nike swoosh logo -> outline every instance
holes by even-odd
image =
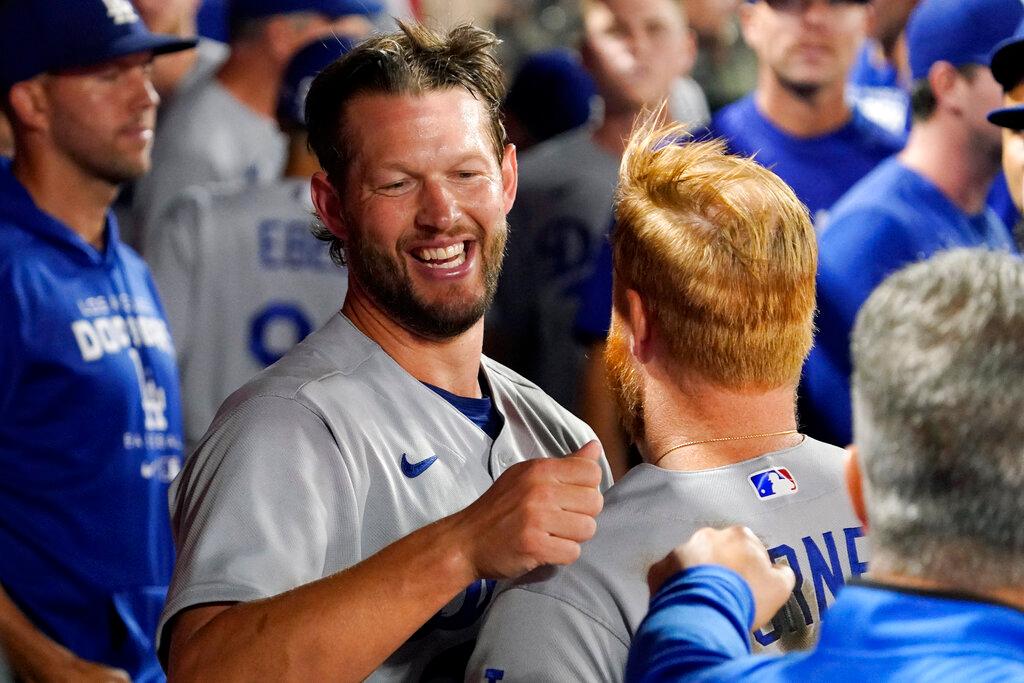
[[[415,463],[410,463],[405,453],[403,452],[401,462],[401,470],[404,475],[409,478],[413,478],[417,477],[427,470],[438,458],[436,454]]]

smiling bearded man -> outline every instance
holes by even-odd
[[[310,143],[325,170],[312,177],[312,196],[334,259],[349,267],[349,286],[341,312],[226,402],[173,488],[172,506],[179,558],[161,625],[162,649],[177,680],[382,680],[461,679],[480,617],[493,596],[496,580],[513,578],[540,565],[571,563],[591,536],[610,474],[591,430],[530,383],[482,355],[483,315],[493,294],[517,183],[515,147],[508,145],[497,113],[504,91],[491,33],[463,25],[445,36],[405,25],[400,33],[373,37],[321,72],[311,86],[306,105]]]

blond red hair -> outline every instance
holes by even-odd
[[[625,314],[625,290],[637,290],[665,343],[681,366],[711,382],[732,389],[766,389],[795,384],[812,343],[817,253],[815,234],[806,208],[782,180],[752,159],[728,155],[723,141],[692,142],[681,125],[659,125],[657,114],[641,122],[632,135],[621,163],[616,211],[617,225],[612,237],[614,265],[614,305],[619,314]]]

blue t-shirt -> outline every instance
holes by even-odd
[[[0,571],[0,583],[35,626],[79,656],[126,669],[136,681],[164,679],[153,649],[153,637],[173,566],[173,548],[167,509],[167,486],[182,464],[182,428],[174,351],[157,294],[144,261],[120,241],[112,213],[106,221],[107,248],[101,253],[57,220],[39,210],[5,163],[0,166],[0,367]]]
[[[628,682],[683,681],[829,681],[835,683],[874,681],[1024,681],[1024,612],[1008,606],[953,595],[902,590],[874,584],[848,585],[841,589],[822,626],[819,642],[814,650],[778,656],[751,656],[748,632],[754,617],[754,601],[749,586],[738,574],[718,565],[698,565],[671,577],[652,599],[649,613],[639,627],[632,643],[625,678]]]
[[[613,294],[612,295],[613,263],[611,243],[607,238],[601,242],[592,273],[580,284],[580,304],[574,326],[574,334],[580,342],[588,345],[605,339],[609,331]]]
[[[497,438],[504,423],[501,413],[496,409],[490,396],[486,395],[480,398],[463,397],[431,384],[424,382],[423,384],[447,401],[468,419],[475,424],[493,440]],[[481,387],[486,387],[486,382],[481,382]]]
[[[837,130],[822,136],[801,138],[786,133],[767,120],[757,109],[753,95],[748,96],[720,110],[713,118],[708,131],[711,137],[720,137],[726,140],[730,152],[746,156],[756,155],[756,160],[773,171],[792,188],[799,199],[806,204],[815,223],[819,224],[822,218],[821,212],[828,211],[845,192],[879,163],[902,148],[905,140],[882,129],[855,110],[849,122]]]
[[[990,208],[973,217],[960,210],[935,185],[894,158],[879,166],[835,206],[827,228],[821,236],[819,250],[817,336],[805,368],[800,394],[800,414],[803,431],[817,439],[844,446],[852,440],[849,378],[851,373],[849,338],[857,312],[874,288],[888,275],[910,263],[924,259],[941,250],[959,247],[984,247],[1016,251],[1009,232]]]

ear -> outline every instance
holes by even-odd
[[[698,49],[696,31],[689,29],[685,32],[683,49],[680,56],[681,65],[680,76],[689,76],[695,65]]]
[[[504,212],[507,216],[513,205],[517,194],[518,180],[517,151],[515,145],[511,144],[506,144],[504,150],[501,166],[502,181],[504,205]]]
[[[265,23],[263,36],[266,47],[276,60],[284,67],[295,53],[298,33],[295,28],[293,18],[287,15],[278,15],[270,18]]]
[[[855,513],[866,532],[868,529],[868,521],[863,493],[862,476],[859,464],[858,449],[854,443],[846,447],[848,453],[845,464],[845,475],[848,492]]]
[[[877,12],[876,14],[874,3],[871,2],[864,5],[865,18],[864,29],[867,36],[875,36],[877,28]]]
[[[311,198],[321,221],[330,232],[343,241],[347,241],[348,227],[343,217],[342,203],[339,195],[328,178],[326,173],[318,170],[311,179]]]
[[[927,78],[931,89],[935,97],[937,109],[947,109],[959,114],[962,110],[962,105],[960,101],[960,92],[963,90],[961,80],[957,71],[949,62],[941,61],[931,65]]]
[[[626,289],[626,296],[627,307],[626,314],[626,321],[631,332],[630,341],[631,351],[640,363],[645,363],[651,358],[652,348],[651,330],[645,305],[638,292],[632,289]]]
[[[748,2],[742,2],[737,10],[739,24],[744,42],[753,49],[755,49],[759,35],[758,27],[759,23],[757,14],[758,6]]]
[[[50,125],[49,115],[50,111],[49,101],[40,78],[36,78],[17,83],[9,89],[8,96],[11,110],[18,122],[24,127],[31,130],[48,130]],[[16,122],[12,121],[12,126]]]

